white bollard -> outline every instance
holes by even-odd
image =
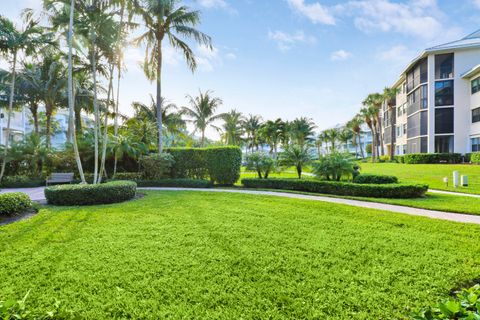
[[[461,185],[464,187],[468,187],[469,183],[468,180],[468,176],[466,175],[462,175],[461,178]]]
[[[454,188],[458,188],[459,186],[459,173],[458,171],[454,171],[453,174],[453,186]]]

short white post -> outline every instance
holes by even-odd
[[[445,184],[447,188],[449,185],[449,178],[448,177],[444,177],[443,181]]]
[[[459,186],[459,173],[458,171],[454,171],[453,174],[453,186],[454,188],[458,188]]]
[[[468,180],[468,176],[466,175],[462,175],[461,178],[461,185],[464,187],[468,187],[469,183]]]

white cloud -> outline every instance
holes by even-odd
[[[235,60],[237,59],[237,55],[233,53],[228,53],[225,55],[226,59],[231,60]]]
[[[404,64],[414,59],[415,52],[407,48],[406,46],[402,45],[397,45],[390,48],[380,52],[377,54],[377,58],[384,61],[397,63]]]
[[[333,15],[330,11],[328,7],[321,5],[320,3],[306,4],[304,0],[287,0],[292,9],[294,9],[298,13],[306,17],[316,24],[335,25],[335,19]]]
[[[352,53],[349,52],[344,50],[340,50],[333,52],[330,57],[332,61],[343,61],[348,59],[352,57]]]
[[[480,0],[472,0],[473,4],[477,7],[480,8]]]
[[[209,8],[227,8],[228,6],[225,0],[198,0],[199,4],[204,7]]]
[[[303,31],[298,31],[295,33],[291,34],[280,31],[270,31],[268,34],[268,38],[276,42],[278,47],[281,51],[287,51],[291,49],[295,44],[300,43],[309,43],[311,44],[316,42],[315,37],[306,35]]]

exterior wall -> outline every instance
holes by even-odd
[[[404,81],[399,87],[399,93],[397,94],[396,101],[396,146],[395,155],[402,155],[405,153],[404,150],[406,151],[407,139],[407,133],[405,129],[407,124],[407,112],[406,114],[407,106],[407,97],[405,89],[406,84]]]

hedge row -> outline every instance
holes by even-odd
[[[480,164],[480,152],[475,152],[477,153],[472,153],[471,156],[471,162],[475,164]]]
[[[394,176],[382,175],[365,174],[361,174],[361,175],[356,176],[353,181],[354,183],[363,184],[394,184],[398,183],[398,178]]]
[[[0,194],[0,216],[7,216],[20,214],[32,208],[32,202],[29,197],[29,196],[23,193],[8,193],[4,194]]]
[[[0,187],[5,188],[33,188],[43,186],[45,185],[45,180],[33,178],[26,176],[20,175],[18,176],[4,176],[0,185]]]
[[[160,187],[169,188],[209,188],[213,187],[212,181],[197,179],[167,179],[163,180],[140,180],[136,181],[139,187],[157,187],[162,188]]]
[[[242,162],[242,153],[240,148],[236,147],[217,147],[213,148],[176,148],[166,149],[165,152],[170,153],[173,157],[175,161],[172,170],[171,177],[174,179],[204,179],[208,177],[214,183],[222,185],[232,185],[236,183],[240,177],[241,166]]]
[[[414,198],[423,197],[428,190],[428,185],[394,184],[379,185],[365,184],[359,184],[343,182],[320,181],[312,180],[282,179],[243,179],[242,184],[247,188],[281,189],[326,194],[345,196],[371,197],[376,198]]]
[[[457,153],[436,153],[432,154],[422,153],[416,154],[410,154],[404,155],[404,163],[409,164],[431,164],[450,163],[448,164],[462,163],[462,155]]]
[[[45,189],[45,195],[48,203],[54,205],[92,205],[117,203],[133,199],[136,195],[137,183],[130,181],[116,181],[103,184],[91,185],[62,185],[49,187]]]

